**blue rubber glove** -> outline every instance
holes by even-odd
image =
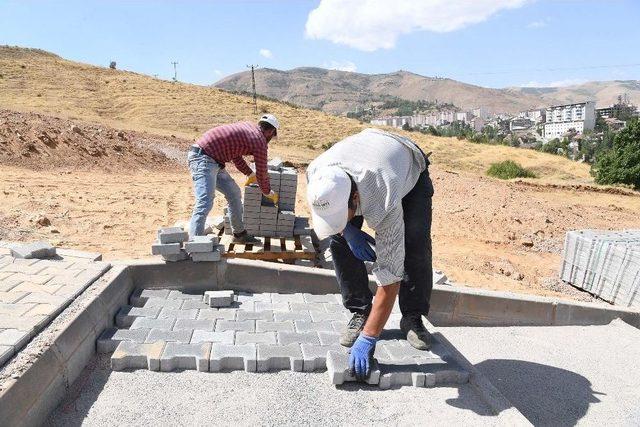
[[[375,239],[368,234],[359,229],[350,223],[348,223],[342,233],[350,248],[354,255],[359,259],[363,261],[376,261],[376,255],[374,249],[368,244],[371,243],[375,246]]]
[[[366,335],[361,332],[357,339],[353,345],[350,352],[349,362],[350,374],[361,381],[369,377],[371,369],[371,365],[376,344],[377,338]]]

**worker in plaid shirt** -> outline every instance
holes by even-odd
[[[189,150],[188,161],[194,185],[195,204],[190,224],[190,236],[203,235],[206,218],[213,206],[215,188],[227,198],[229,215],[235,243],[258,243],[257,239],[246,232],[242,219],[243,209],[240,188],[225,169],[225,164],[230,161],[243,173],[248,177],[245,185],[257,182],[265,196],[277,205],[279,195],[271,189],[267,169],[267,154],[268,142],[277,135],[279,124],[274,115],[264,114],[257,123],[241,122],[214,127],[205,133]],[[255,173],[242,157],[246,155],[253,155],[255,164]]]

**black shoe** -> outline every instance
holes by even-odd
[[[360,313],[354,313],[345,330],[342,334],[340,338],[340,344],[346,347],[351,347],[354,343],[363,329],[364,326],[368,317],[368,313],[364,314]]]
[[[260,240],[249,234],[248,234],[246,230],[243,231],[239,233],[233,233],[233,236],[232,243],[247,244],[255,244],[260,243]]]
[[[428,350],[431,345],[431,336],[424,325],[420,314],[412,314],[407,316],[403,316],[400,323],[400,327],[402,331],[406,336],[407,341],[415,348],[419,350]]]

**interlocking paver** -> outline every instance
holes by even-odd
[[[293,321],[285,321],[277,322],[273,321],[257,320],[256,323],[256,332],[278,332],[285,331],[294,332],[295,329]]]
[[[22,303],[14,304],[4,303],[0,303],[0,315],[12,315],[17,317],[23,315],[38,304],[32,303]]]
[[[187,310],[166,308],[162,308],[157,316],[158,319],[165,318],[188,319],[196,319],[198,313],[198,309],[191,309]]]
[[[204,294],[204,302],[211,307],[215,307],[217,308],[230,306],[234,301],[234,295],[233,291],[227,290],[223,290],[219,291],[206,291]]]
[[[236,332],[235,343],[239,345],[246,344],[271,344],[275,345],[277,343],[276,334],[275,332],[252,332],[240,331]]]
[[[163,298],[153,297],[148,298],[144,303],[140,303],[141,299],[134,299],[133,296],[130,300],[132,306],[138,306],[147,308],[156,307],[178,309],[180,309],[184,303],[189,301],[175,299],[171,300]]]
[[[130,341],[140,343],[144,343],[146,338],[150,331],[149,329],[128,329],[108,328],[102,332],[97,341],[97,353],[108,353],[113,352],[121,341]]]
[[[26,344],[29,340],[31,336],[29,332],[23,331],[16,329],[5,329],[0,331],[0,345],[9,346],[13,346],[16,350],[20,348]]]
[[[272,321],[274,317],[274,313],[271,311],[246,311],[242,310],[237,312],[236,319],[240,321],[245,320],[257,320]]]
[[[317,312],[313,311],[315,312],[310,312],[311,317],[313,322],[332,321],[342,321],[347,322],[352,316],[346,312],[326,312],[328,313],[321,312]]]
[[[228,310],[206,309],[199,310],[197,319],[216,319],[231,320],[235,320],[236,314],[236,310]]]
[[[170,372],[176,370],[188,369],[192,370],[196,369],[201,372],[209,372],[209,362],[211,347],[211,343],[188,344],[173,342],[168,342],[165,346],[162,354],[160,358],[160,370],[164,372]]]
[[[289,321],[293,320],[310,321],[312,320],[309,311],[294,311],[290,312],[278,312],[274,313],[274,321]]]
[[[296,332],[277,332],[278,343],[281,345],[287,345],[292,343],[296,343],[303,344],[301,343],[309,344],[320,345],[320,341],[317,332],[306,332],[302,333]]]
[[[333,327],[332,322],[327,320],[327,321],[314,322],[304,321],[294,321],[296,329],[296,331],[300,332],[315,331],[334,331]]]
[[[331,345],[339,344],[339,342],[340,334],[336,332],[320,331],[318,333],[320,344],[324,346]]]
[[[222,332],[217,332],[201,330],[194,330],[191,339],[190,343],[195,344],[205,342],[219,343],[231,345],[234,344],[235,332],[230,330]]]
[[[157,318],[162,309],[159,307],[139,307],[125,306],[120,308],[120,309],[116,315],[116,325],[122,328],[126,327],[130,327],[135,319],[139,317],[152,318]]]
[[[209,367],[210,372],[215,372],[239,370],[244,370],[247,372],[256,372],[257,366],[257,349],[255,344],[236,345],[220,344],[214,343],[212,346]]]
[[[172,342],[189,343],[193,334],[193,330],[184,329],[178,330],[173,330],[169,331],[161,329],[151,329],[144,342],[149,343],[158,342],[156,341]]]
[[[190,300],[184,300],[181,309],[206,309],[210,308],[208,304],[207,305],[204,301]],[[174,301],[178,301],[180,300],[176,300]]]
[[[292,311],[325,311],[323,304],[304,303],[290,302],[292,303],[289,303],[291,312]]]
[[[303,356],[303,371],[307,372],[320,371],[324,371],[326,368],[326,356],[329,351],[341,352],[343,353],[348,350],[338,344],[330,345],[321,345],[321,346],[310,344],[301,344],[301,348]]]
[[[310,303],[323,303],[336,304],[339,302],[337,302],[334,294],[316,295],[311,294],[307,293],[304,293],[303,295],[305,302]]]
[[[13,346],[8,346],[0,345],[0,366],[1,366],[11,358],[15,352],[15,350]]]
[[[351,375],[348,363],[349,359],[349,354],[343,352],[329,351],[326,357],[326,365],[328,374],[332,384],[337,385],[343,384],[345,382],[357,381],[355,377]],[[377,362],[374,358],[371,371],[369,377],[364,381],[369,384],[378,384],[380,380],[380,370]]]
[[[272,302],[263,302],[259,301],[255,303],[255,311],[267,311],[282,312],[286,312],[290,311],[288,302],[280,302],[276,303]]]
[[[227,330],[238,331],[255,332],[255,320],[243,320],[241,321],[223,320],[216,321],[215,330],[218,331],[225,331]]]
[[[111,357],[111,368],[115,371],[119,371],[129,369],[146,369],[157,372],[160,368],[160,359],[165,343],[160,341],[153,343],[138,343],[130,341],[121,341]]]
[[[272,302],[276,303],[285,302],[295,302],[302,303],[304,302],[304,298],[302,293],[288,294],[279,294],[275,293],[270,296],[272,297],[271,298]]]
[[[172,329],[177,331],[178,330],[194,330],[213,331],[215,327],[216,319],[177,319]]]
[[[129,329],[156,329],[171,330],[177,319],[173,318],[158,319],[152,318],[139,317],[135,318]]]
[[[264,372],[282,370],[289,370],[301,372],[303,369],[303,358],[300,344],[293,343],[288,345],[279,345],[257,344],[257,372]]]

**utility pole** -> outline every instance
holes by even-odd
[[[176,61],[172,62],[172,63],[174,67],[174,74],[173,81],[176,82],[177,82],[177,66],[178,62]]]
[[[254,107],[254,113],[257,114],[257,101],[256,94],[255,75],[255,71],[254,73],[255,68],[258,68],[258,65],[247,65],[247,68],[251,68],[252,86],[253,97]]]

